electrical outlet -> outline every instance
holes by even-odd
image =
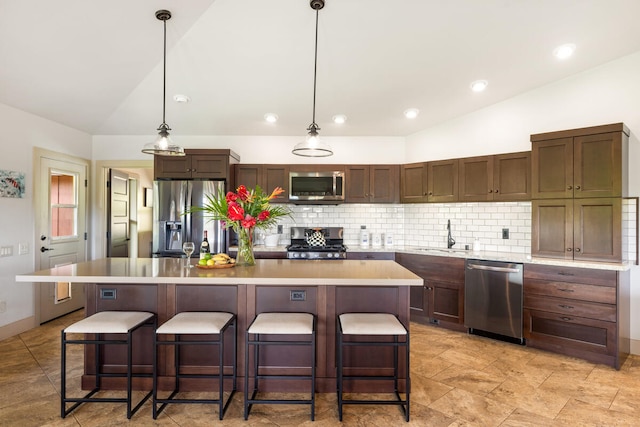
[[[277,225],[277,234],[283,234],[283,225],[279,224],[281,225]]]
[[[3,246],[1,247],[0,248],[0,257],[8,257],[13,255],[13,247],[11,246]]]
[[[18,254],[20,255],[24,255],[29,253],[29,247],[28,243],[19,243],[18,246]]]
[[[101,299],[110,300],[115,300],[117,296],[117,294],[116,289],[112,289],[102,288],[100,290],[100,297]]]
[[[305,301],[306,299],[306,291],[304,290],[294,290],[290,291],[290,300],[293,301]]]
[[[503,228],[502,231],[502,239],[509,239],[509,229],[507,228]]]
[[[0,313],[5,313],[6,311],[6,301],[2,300],[0,300]]]

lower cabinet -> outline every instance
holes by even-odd
[[[347,259],[360,260],[395,260],[395,254],[393,251],[389,252],[357,252],[347,251]]]
[[[629,271],[617,271],[535,265],[527,264],[524,271],[524,334],[528,346],[585,359],[593,362],[606,364],[619,369],[629,353],[630,348],[629,329]]]
[[[467,330],[464,326],[464,259],[459,258],[397,253],[395,261],[424,279],[424,287],[410,287],[410,306],[411,320],[421,323],[439,324],[450,329],[461,330]]]

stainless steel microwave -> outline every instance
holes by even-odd
[[[323,171],[321,172],[290,172],[289,178],[290,190],[290,201],[295,202],[321,203],[325,202],[330,203],[343,202],[345,197],[345,182],[344,178],[345,174],[343,171]]]

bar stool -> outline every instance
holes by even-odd
[[[237,382],[237,373],[236,364],[237,346],[236,315],[224,312],[180,312],[163,324],[156,330],[154,346],[153,393],[153,419],[157,418],[161,411],[170,403],[194,404],[192,403],[219,404],[219,419],[222,420],[236,390]],[[192,374],[180,373],[180,347],[190,345],[210,345],[218,347],[218,361],[217,374],[196,373]],[[174,389],[168,397],[163,399],[158,398],[158,381],[157,358],[158,347],[162,345],[170,345],[174,346],[175,372],[175,384]],[[218,399],[192,399],[174,398],[180,392],[180,380],[184,378],[211,379],[218,379]],[[233,349],[232,374],[225,374],[224,365],[225,343],[224,337],[226,332],[230,328],[232,329]],[[183,335],[217,335],[217,339],[182,340]],[[224,380],[232,380],[232,389],[225,403],[224,394]],[[158,340],[161,335],[165,337],[164,341]],[[169,335],[174,335],[174,340],[169,339]]]
[[[337,327],[337,391],[339,420],[342,421],[343,405],[348,404],[381,405],[399,405],[405,416],[405,421],[409,421],[409,400],[410,391],[409,358],[409,332],[396,316],[386,313],[345,313],[338,316]],[[376,347],[393,347],[393,376],[371,375],[364,376],[352,375],[344,375],[344,348],[357,346]],[[386,380],[393,381],[394,385],[395,399],[389,400],[347,400],[343,398],[345,380]],[[406,383],[405,400],[400,397],[398,384],[399,358],[399,347],[404,347],[406,362]],[[344,341],[345,336],[355,337],[360,336],[393,336],[393,341]],[[398,340],[402,336],[406,337],[402,341]]]
[[[311,408],[311,418],[313,422],[315,415],[315,387],[316,365],[316,316],[309,313],[259,313],[246,331],[245,364],[244,404],[244,419],[247,420],[253,404],[309,404]],[[311,346],[311,358],[310,375],[259,375],[260,346]],[[310,399],[256,399],[260,379],[310,380]],[[262,340],[263,335],[301,335],[310,336],[309,339],[291,340]],[[249,397],[249,379],[251,372],[249,361],[250,345],[254,347],[254,356],[253,369],[254,385],[251,397]]]
[[[113,403],[126,402],[128,420],[147,401],[152,394],[150,390],[132,410],[132,379],[140,377],[150,378],[152,374],[138,373],[132,373],[133,333],[143,326],[156,327],[156,315],[149,312],[125,311],[104,311],[96,313],[69,326],[61,331],[61,417],[63,418],[83,403],[90,402],[100,402]],[[66,397],[66,352],[69,344],[95,345],[95,387],[83,397],[75,398]],[[126,373],[106,373],[101,371],[102,353],[105,345],[127,345],[127,368]],[[115,377],[126,377],[127,381],[126,388],[127,393],[125,398],[91,397],[100,390],[102,378],[113,378]],[[71,333],[76,334],[90,334],[96,338],[85,337],[81,339],[68,339],[66,335]],[[120,336],[119,338],[105,339],[104,334],[115,334]],[[68,410],[67,403],[74,403]]]

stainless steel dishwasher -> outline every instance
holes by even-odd
[[[523,264],[494,261],[467,259],[465,265],[465,310],[464,314],[465,324],[470,333],[482,331],[518,339],[523,344]]]

